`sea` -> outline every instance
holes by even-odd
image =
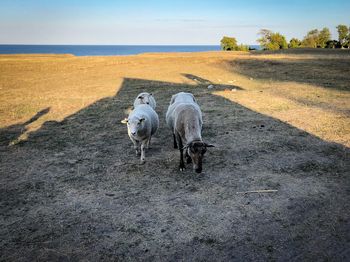
[[[0,54],[71,54],[77,56],[102,56],[125,55],[132,55],[144,53],[171,52],[192,52],[215,51],[221,50],[220,45],[4,45],[0,44]],[[260,45],[250,45],[251,48],[260,49]]]

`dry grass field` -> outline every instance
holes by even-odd
[[[135,260],[160,261],[168,260],[249,261],[277,260],[282,261],[344,261],[350,258],[349,217],[350,129],[350,52],[346,50],[299,50],[279,52],[225,52],[146,54],[131,56],[99,57],[77,57],[69,55],[0,55],[0,230],[1,261]],[[205,157],[202,174],[195,174],[189,165],[185,172],[178,172],[179,153],[172,146],[172,136],[165,124],[165,114],[171,95],[181,91],[192,92],[198,99],[204,116],[203,139],[217,147],[209,149]],[[152,92],[157,100],[160,128],[154,138],[152,147],[146,154],[146,164],[141,166],[133,150],[124,125],[120,123],[130,108],[136,95],[143,91]],[[237,194],[239,191],[272,189],[278,192]]]

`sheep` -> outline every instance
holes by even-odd
[[[155,111],[156,106],[156,102],[152,94],[153,93],[142,92],[144,93],[140,93],[136,98],[134,102],[134,109],[137,105],[144,104],[149,104]]]
[[[215,146],[203,142],[201,134],[202,126],[202,114],[200,108],[192,94],[182,92],[172,96],[166,115],[166,123],[173,132],[174,148],[178,148],[180,152],[180,164],[179,167],[182,172],[185,168],[183,157],[183,150],[185,150],[186,163],[193,163],[193,168],[197,174],[202,172],[202,159],[208,147],[213,147]]]
[[[180,92],[174,95],[173,95],[170,101],[170,105],[174,103],[175,102],[186,102],[193,103],[191,102],[197,103],[195,98],[193,94],[191,93],[184,92]]]
[[[178,104],[174,105],[172,105],[176,102],[177,103],[192,103],[198,106],[198,111],[200,114],[200,119],[202,119],[201,111],[192,93],[183,92],[179,92],[171,97],[170,104],[167,111],[166,116],[166,122],[171,129],[173,130],[174,125],[173,122],[173,112]],[[174,148],[178,148],[177,147],[175,136],[175,132],[174,134]]]
[[[159,119],[157,114],[150,105],[146,104],[140,104],[135,107],[133,111],[129,114],[128,118],[121,121],[122,123],[127,124],[128,133],[129,137],[134,145],[134,149],[136,150],[136,155],[140,154],[139,147],[141,150],[141,156],[140,163],[143,164],[145,163],[145,148],[149,149],[151,138],[156,132],[159,126]]]

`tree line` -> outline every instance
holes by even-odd
[[[330,30],[326,27],[321,30],[315,29],[308,32],[305,37],[301,40],[294,38],[290,39],[289,44],[283,34],[266,29],[261,29],[259,33],[260,37],[257,40],[264,50],[275,50],[291,48],[350,48],[350,28],[345,25],[337,25],[338,36],[338,40],[332,40]],[[228,51],[248,51],[250,46],[242,44],[238,45],[237,41],[234,37],[230,37],[224,36],[221,40],[221,46],[223,50]]]

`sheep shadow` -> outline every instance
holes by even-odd
[[[217,95],[202,85],[193,85],[129,78],[125,78],[119,91],[115,96],[102,99],[66,118],[62,121],[48,121],[38,130],[29,134],[28,139],[13,146],[0,145],[1,213],[2,226],[0,230],[1,238],[2,260],[38,259],[43,260],[121,260],[140,257],[145,260],[243,260],[300,260],[327,259],[344,260],[349,256],[348,235],[348,200],[349,148],[325,141],[283,122],[251,110]],[[171,95],[181,91],[191,92],[195,95],[203,111],[203,138],[210,143],[215,143],[216,148],[208,151],[203,164],[204,173],[200,175],[193,173],[190,167],[183,174],[178,171],[179,154],[172,146],[172,136],[165,124],[165,114]],[[154,138],[152,147],[146,154],[146,164],[141,166],[128,138],[125,126],[120,123],[137,94],[143,91],[152,92],[157,100],[157,110],[160,120],[160,127]],[[275,189],[278,193],[264,194],[236,194],[240,192],[258,189]],[[216,85],[215,90],[228,88]],[[242,87],[237,92],[245,92]]]

